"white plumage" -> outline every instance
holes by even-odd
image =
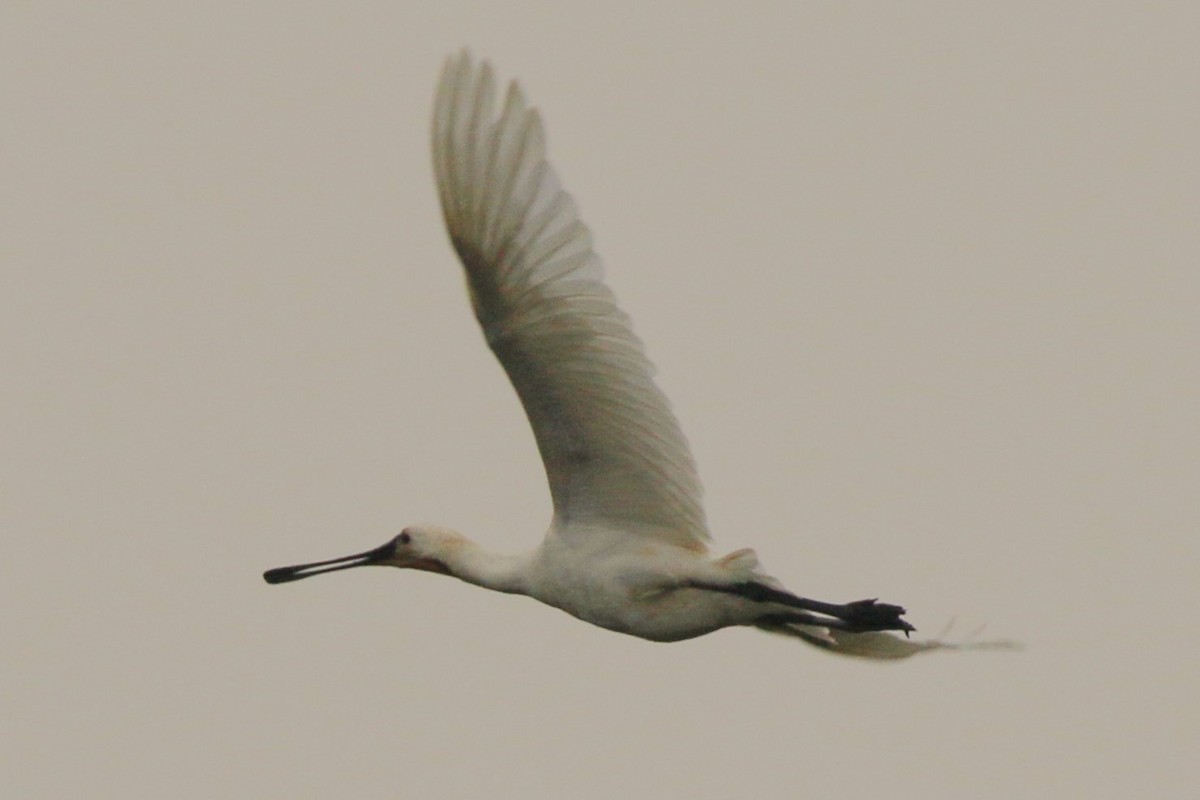
[[[601,265],[591,248],[591,236],[546,158],[543,128],[538,112],[529,108],[517,84],[510,85],[498,120],[493,113],[493,75],[488,64],[476,69],[465,54],[448,62],[439,85],[433,123],[433,156],[445,221],[453,244],[465,268],[472,304],[487,341],[507,372],[528,414],[548,475],[555,514],[564,531],[574,523],[601,521],[622,525],[629,534],[649,535],[690,548],[708,540],[697,474],[683,434],[663,395],[651,378],[652,368],[610,290],[601,282]]]
[[[606,285],[587,229],[546,159],[542,122],[514,82],[497,110],[492,69],[463,53],[447,61],[438,88],[433,119],[433,157],[442,208],[452,243],[464,266],[472,305],[488,344],[505,369],[524,406],[546,468],[555,514],[541,546],[524,556],[491,555],[458,533],[433,525],[412,525],[381,547],[355,556],[268,571],[264,577],[273,584],[358,565],[387,565],[440,572],[498,591],[526,594],[601,627],[657,641],[681,640],[737,624],[796,636],[833,651],[876,658],[896,658],[949,645],[898,638],[883,631],[911,631],[901,608],[868,600],[845,604],[824,603],[792,595],[760,570],[753,550],[741,550],[713,560],[696,468],[676,418],[652,378],[652,366]]]

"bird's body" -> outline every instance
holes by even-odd
[[[492,555],[458,533],[433,525],[412,525],[383,546],[355,556],[268,571],[264,577],[273,584],[349,567],[377,564],[420,569],[451,575],[493,590],[527,595],[600,627],[655,641],[678,641],[732,626],[750,626],[792,635],[834,651],[876,658],[896,658],[945,645],[892,636],[882,631],[911,631],[900,607],[867,600],[842,605],[794,596],[761,571],[751,549],[713,557],[695,465],[669,404],[652,380],[652,367],[606,285],[588,233],[546,159],[540,119],[513,83],[500,110],[493,109],[494,82],[489,65],[476,66],[465,52],[447,62],[438,88],[433,127],[433,154],[441,202],[451,241],[463,264],[472,305],[487,342],[508,373],[529,418],[549,480],[555,510],[550,528],[538,549],[521,556]]]
[[[662,641],[689,638],[715,629],[712,612],[721,603],[709,603],[702,610],[699,603],[687,603],[684,594],[701,594],[701,590],[673,591],[670,585],[670,570],[686,562],[676,553],[647,546],[644,552],[631,551],[618,545],[602,550],[592,547],[577,547],[550,533],[538,549],[527,555],[507,561],[511,570],[472,570],[472,561],[479,558],[480,551],[472,544],[463,541],[455,545],[457,552],[447,565],[450,572],[489,588],[527,595],[598,626],[648,639]],[[501,562],[495,556],[483,556],[490,566]]]
[[[690,550],[665,543],[639,543],[632,547],[627,539],[602,527],[579,536],[579,543],[550,531],[532,557],[527,595],[600,627],[654,641],[676,641],[702,635],[727,626],[753,623],[757,604],[740,597],[708,589],[696,588],[696,584],[731,585],[751,578],[751,573],[739,565],[732,566],[711,561],[705,551]]]

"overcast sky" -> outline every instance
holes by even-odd
[[[9,797],[695,798],[782,797],[995,798],[1181,796],[1194,778],[1200,727],[1195,609],[1200,562],[1200,313],[1198,16],[1189,4],[1017,3],[657,3],[239,2],[5,3],[0,12],[0,498],[0,609],[0,783]],[[898,664],[862,664],[747,629],[661,646],[591,627],[555,610],[425,573],[362,569],[273,588],[259,578],[264,568],[367,550],[417,520],[447,523],[499,551],[534,547],[549,518],[548,494],[526,420],[475,326],[438,212],[427,143],[433,87],[444,57],[464,45],[520,81],[546,118],[551,158],[591,228],[611,284],[645,344],[696,452],[718,551],[755,546],[768,570],[801,594],[835,601],[877,596],[906,606],[921,634],[1022,639],[1025,652],[928,655]]]

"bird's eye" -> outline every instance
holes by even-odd
[[[407,532],[402,532],[398,537],[399,544],[408,545],[411,541],[411,535]]]

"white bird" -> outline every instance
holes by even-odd
[[[527,595],[600,627],[654,641],[681,641],[735,625],[792,635],[832,651],[874,658],[899,658],[947,644],[909,640],[904,608],[871,599],[837,605],[796,596],[761,571],[754,550],[742,549],[720,558],[712,558],[699,480],[689,449],[668,401],[652,380],[652,367],[603,278],[588,232],[546,158],[542,122],[514,81],[497,115],[494,105],[494,78],[490,64],[475,65],[465,50],[445,63],[437,90],[432,132],[434,165],[443,213],[452,244],[464,266],[472,307],[486,339],[516,389],[533,430],[550,485],[554,514],[540,547],[524,555],[495,555],[450,529],[426,524],[409,526],[381,547],[349,557],[269,570],[263,577],[273,584],[352,567],[382,565],[433,571],[496,591]],[[904,631],[904,639],[883,632]]]

